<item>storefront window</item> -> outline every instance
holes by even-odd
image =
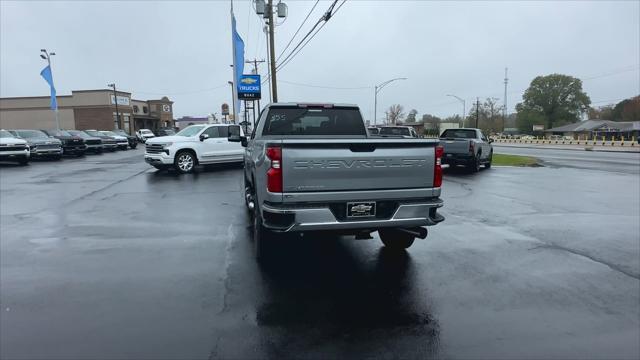
[[[119,129],[118,118],[116,113],[113,113],[114,127],[115,130]]]

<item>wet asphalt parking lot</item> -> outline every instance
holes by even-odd
[[[56,162],[33,162],[27,167],[0,165],[0,355],[3,359],[34,358],[72,359],[165,358],[209,359],[247,358],[640,358],[640,154],[606,154],[560,151],[541,153],[546,166],[537,168],[496,167],[473,175],[454,169],[446,170],[443,191],[445,222],[431,228],[427,240],[419,240],[404,254],[387,253],[379,241],[315,236],[281,241],[271,262],[260,266],[254,261],[252,238],[242,196],[242,169],[236,166],[211,167],[186,176],[157,171],[143,162],[141,149]],[[496,152],[522,153],[529,150],[496,148]]]

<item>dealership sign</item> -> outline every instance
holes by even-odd
[[[535,131],[543,131],[544,129],[544,125],[533,125],[533,126],[532,130]]]
[[[117,104],[120,105],[128,106],[130,105],[130,101],[129,97],[123,96],[117,96]],[[114,95],[112,95],[110,96],[111,100],[111,105],[115,104],[115,100]]]
[[[237,91],[239,100],[257,100],[261,99],[261,86],[260,75],[242,75],[238,82]]]

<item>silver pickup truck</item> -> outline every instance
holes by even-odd
[[[442,163],[452,166],[462,165],[473,172],[478,172],[483,164],[487,168],[491,167],[493,151],[491,141],[482,133],[480,129],[470,128],[460,128],[458,129],[448,129],[444,131],[440,137],[440,144],[444,149]]]
[[[249,138],[241,137],[238,128],[230,127],[229,141],[241,141],[246,148],[244,160],[244,177],[246,205],[252,215],[257,258],[267,255],[269,244],[278,234],[318,231],[329,231],[344,235],[354,235],[358,238],[370,238],[371,233],[377,230],[384,245],[393,249],[404,249],[410,247],[416,237],[424,238],[428,235],[425,226],[435,225],[445,219],[436,210],[444,204],[439,197],[441,192],[442,172],[440,165],[441,148],[436,140],[389,138],[372,138],[368,135],[358,107],[354,105],[275,103],[267,106],[262,112]]]

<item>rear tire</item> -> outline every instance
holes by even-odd
[[[479,154],[471,160],[467,166],[467,168],[470,172],[475,173],[479,172],[481,168],[481,164],[480,155],[482,154]]]
[[[485,164],[485,169],[490,169],[492,165],[492,152],[491,152],[488,158],[488,160]]]
[[[196,159],[194,153],[187,150],[183,150],[178,152],[175,156],[174,163],[174,168],[180,173],[184,174],[188,173],[193,172],[196,165]]]
[[[382,229],[378,231],[381,240],[385,246],[391,250],[400,251],[409,248],[413,243],[415,239],[413,235],[400,231],[396,229]]]

